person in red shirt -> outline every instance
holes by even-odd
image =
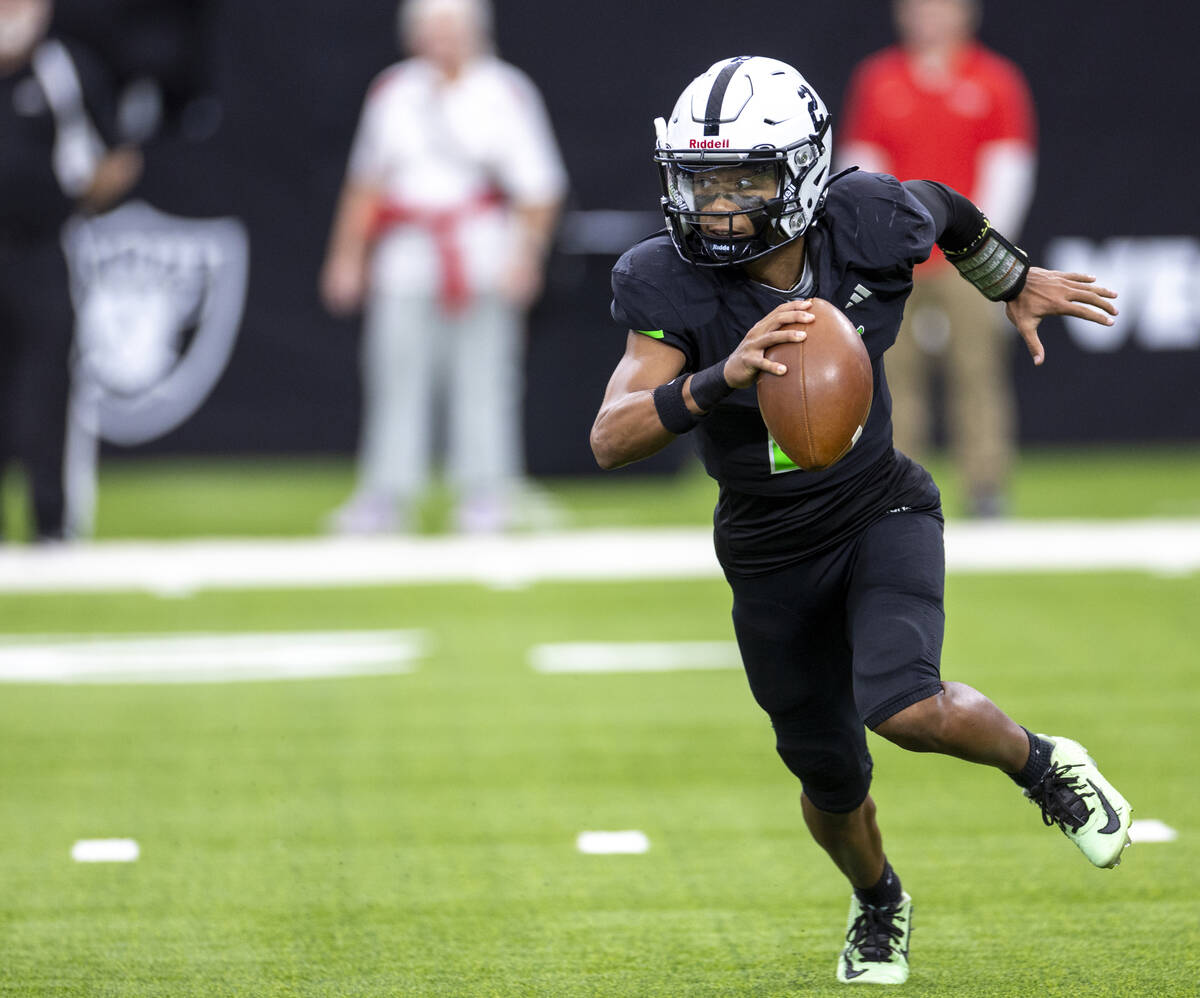
[[[978,204],[996,229],[1016,238],[1032,198],[1036,159],[1035,120],[1029,88],[1019,68],[975,40],[981,11],[977,0],[896,0],[893,9],[900,43],[865,58],[855,70],[844,110],[840,165],[893,174],[901,181],[935,176]],[[896,346],[888,354],[887,372],[894,399],[895,446],[920,461],[928,448],[932,418],[931,381],[936,363],[945,362],[948,440],[966,492],[967,512],[977,516],[1002,516],[1015,452],[1015,422],[1009,366],[1011,342],[1001,324],[997,306],[976,294],[935,249],[930,261],[917,269],[910,305]]]

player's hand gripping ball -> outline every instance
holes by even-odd
[[[871,362],[859,332],[842,311],[824,299],[813,298],[810,311],[817,317],[812,323],[796,326],[808,333],[804,341],[779,343],[766,350],[765,357],[788,366],[785,375],[762,374],[757,380],[757,394],[761,415],[773,440],[798,467],[809,471],[829,468],[846,455],[861,435],[872,404],[873,384]]]

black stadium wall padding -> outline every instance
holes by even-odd
[[[203,217],[237,215],[251,234],[250,285],[242,331],[228,368],[205,406],[184,425],[138,453],[349,453],[355,445],[359,410],[357,322],[332,320],[320,309],[315,284],[345,159],[366,85],[396,55],[393,5],[385,0],[59,0],[59,27],[92,42],[124,78],[158,74],[167,99],[165,134],[148,149],[148,176],[139,194],[166,212]],[[1191,67],[1200,11],[1184,5],[1137,7],[1115,0],[1097,0],[1082,13],[1060,4],[987,5],[981,39],[1024,69],[1036,98],[1040,147],[1037,191],[1027,228],[1018,241],[1039,264],[1092,270],[1121,292],[1122,319],[1113,329],[1067,327],[1056,319],[1043,324],[1047,364],[1037,370],[1020,354],[1015,365],[1022,441],[1030,443],[1200,440],[1200,407],[1190,403],[1200,378],[1200,200],[1194,192],[1189,109],[1198,106],[1200,78]],[[597,3],[589,11],[555,0],[495,0],[499,54],[529,72],[545,96],[572,179],[571,212],[550,270],[546,295],[531,316],[527,370],[527,443],[531,470],[542,475],[594,471],[586,433],[625,337],[608,319],[608,274],[622,240],[657,225],[652,118],[668,111],[687,81],[721,57],[746,53],[774,56],[800,67],[833,112],[835,145],[844,90],[856,60],[892,41],[889,3],[782,4],[775,0],[689,0],[687,4]],[[674,468],[687,454],[678,444],[646,467]]]

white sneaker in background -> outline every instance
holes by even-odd
[[[512,507],[506,499],[493,496],[479,496],[464,500],[456,507],[455,526],[459,532],[469,534],[489,534],[502,532],[513,525]]]
[[[349,536],[368,536],[401,532],[407,525],[401,516],[397,502],[390,497],[367,495],[355,495],[330,515],[326,525],[329,532]]]

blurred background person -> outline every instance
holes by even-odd
[[[839,165],[892,174],[901,180],[938,177],[979,205],[998,231],[1017,239],[1032,199],[1036,165],[1034,113],[1029,89],[1019,68],[975,40],[982,11],[978,0],[895,0],[893,10],[900,43],[869,56],[855,70],[844,110]],[[946,435],[965,493],[967,514],[980,517],[1004,515],[1016,446],[1016,431],[1011,374],[1012,339],[1003,325],[998,307],[975,293],[935,248],[930,261],[917,269],[912,297],[897,344],[888,355],[887,371],[893,397],[896,447],[918,460],[926,459],[934,420],[932,380],[935,368],[945,363]]]
[[[61,225],[74,211],[97,212],[112,206],[135,184],[141,172],[141,154],[132,148],[109,148],[109,137],[114,134],[114,97],[111,81],[94,57],[80,45],[48,36],[52,12],[50,0],[0,0],[0,472],[13,460],[21,464],[29,487],[35,538],[43,541],[64,537],[64,452],[69,374],[68,360],[73,323],[66,264],[60,242]]]
[[[330,520],[338,532],[371,533],[411,529],[416,507],[429,482],[433,446],[439,435],[434,404],[446,405],[446,473],[457,497],[455,527],[472,533],[502,530],[516,518],[523,464],[522,423],[524,314],[541,290],[546,256],[566,188],[565,173],[541,96],[525,74],[492,54],[490,8],[485,0],[406,0],[399,8],[399,32],[412,57],[384,71],[369,89],[353,146],[320,282],[322,298],[333,314],[344,315],[365,307],[362,365],[364,403],[356,491]]]

